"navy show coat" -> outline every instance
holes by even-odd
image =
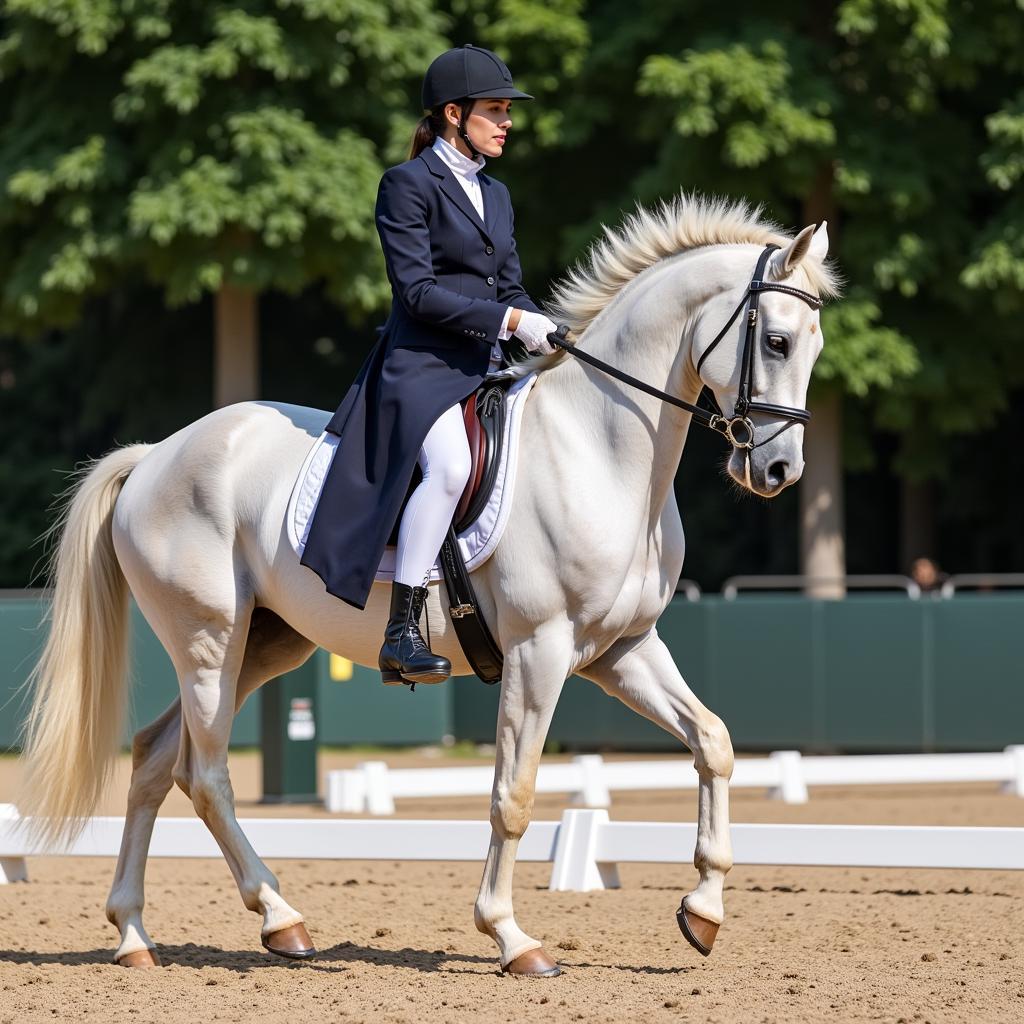
[[[487,371],[490,354],[508,305],[542,313],[524,290],[513,232],[513,213],[508,188],[501,182],[478,171],[484,210],[483,222],[451,169],[429,146],[413,159],[387,169],[379,184],[375,216],[392,291],[392,308],[378,340],[326,429],[341,437],[314,513],[300,562],[320,575],[328,592],[358,608],[364,608],[383,552],[403,506],[425,435],[441,414],[477,390]]]

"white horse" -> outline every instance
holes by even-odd
[[[19,806],[50,840],[69,836],[93,810],[121,743],[129,589],[175,665],[181,698],[134,737],[132,778],[120,855],[106,913],[121,933],[115,961],[132,967],[160,963],[142,921],[144,871],[153,822],[173,780],[182,788],[224,852],[247,909],[262,915],[262,943],[276,953],[301,957],[314,952],[300,912],[290,906],[237,823],[228,771],[228,739],[236,710],[260,684],[300,665],[318,645],[374,668],[388,608],[388,586],[378,584],[362,613],[328,595],[314,573],[299,564],[283,525],[290,492],[307,451],[330,417],[324,411],[270,402],[244,402],[210,413],[155,445],[125,445],[82,469],[49,533],[59,536],[50,567],[54,588],[48,641],[33,675],[35,695],[26,730],[24,789]],[[723,919],[723,882],[731,863],[727,791],[734,758],[727,728],[690,691],[657,633],[656,622],[671,598],[683,563],[684,536],[672,484],[692,417],[561,353],[532,362],[542,369],[525,409],[513,509],[501,543],[473,577],[483,612],[504,653],[491,814],[492,835],[475,910],[476,926],[496,941],[503,971],[549,976],[559,969],[513,915],[512,882],[517,846],[531,819],[536,772],[554,707],[567,676],[579,672],[690,747],[700,779],[695,863],[700,881],[678,911],[685,935],[706,955]],[[581,349],[686,401],[695,401],[704,378],[724,410],[734,409],[745,324],[734,326],[697,373],[699,358],[733,311],[766,244],[778,244],[765,276],[823,295],[836,293],[824,225],[789,238],[745,205],[681,195],[651,211],[639,207],[556,287],[550,314],[572,327]],[[753,360],[754,398],[801,407],[822,339],[817,311],[792,295],[765,292]],[[803,424],[774,435],[785,419],[754,415],[759,447],[733,451],[726,469],[735,482],[767,498],[801,476]],[[455,674],[470,673],[436,585],[428,601],[435,648],[452,660]]]

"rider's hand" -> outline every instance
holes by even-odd
[[[553,332],[557,329],[557,325],[545,315],[522,309],[518,325],[513,334],[523,341],[527,348],[531,353],[548,355],[554,352],[554,348],[547,339],[547,334]]]

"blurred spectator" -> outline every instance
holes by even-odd
[[[941,589],[942,585],[949,576],[941,571],[935,561],[927,557],[919,557],[913,561],[910,570],[910,576],[919,587],[922,593],[938,593]]]

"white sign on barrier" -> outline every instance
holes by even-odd
[[[730,786],[766,789],[771,797],[790,803],[807,803],[809,786],[1002,782],[1006,791],[1024,798],[1024,744],[993,753],[816,756],[804,757],[797,751],[776,751],[766,758],[737,759]],[[494,768],[487,766],[424,768],[391,770],[384,761],[371,761],[350,769],[327,772],[325,807],[335,813],[393,814],[395,798],[475,796],[490,794]],[[688,760],[622,762],[605,760],[599,755],[576,756],[571,763],[542,765],[537,773],[537,793],[570,793],[574,804],[590,807],[608,807],[612,790],[696,789],[698,777]]]

